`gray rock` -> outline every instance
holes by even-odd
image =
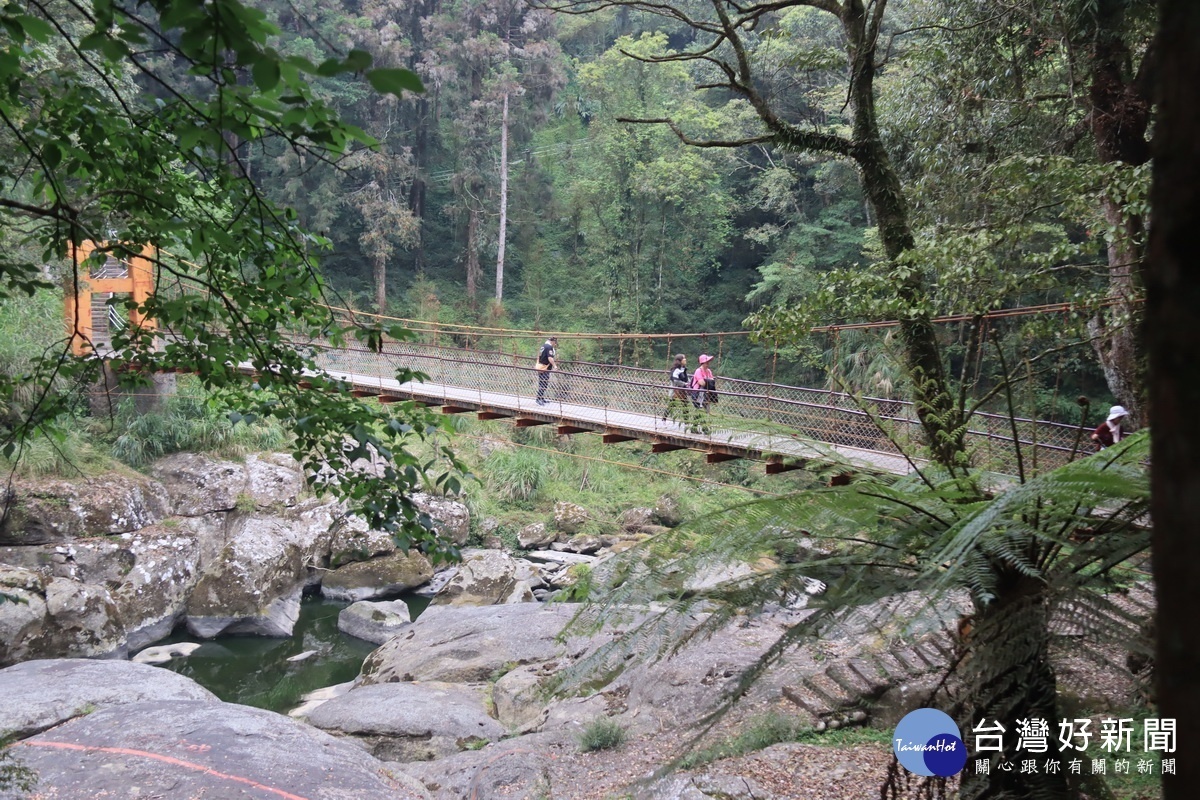
[[[111,797],[241,797],[252,791],[255,796],[297,796],[313,800],[420,800],[429,794],[397,770],[390,770],[359,747],[282,715],[245,706],[203,701],[170,700],[141,702],[105,708],[24,741],[21,761],[39,775],[38,790],[46,796],[80,798]]]
[[[433,605],[489,605],[501,603],[532,602],[533,597],[530,585],[517,579],[519,566],[515,559],[502,552],[493,550],[472,550],[464,553],[464,558],[455,574],[433,601]]]
[[[247,480],[244,492],[261,508],[273,508],[294,506],[307,489],[302,467],[291,454],[283,453],[247,454],[245,461]]]
[[[363,684],[412,681],[485,682],[496,672],[518,665],[547,661],[566,655],[576,655],[586,650],[586,643],[575,639],[559,645],[554,639],[574,613],[574,609],[563,606],[526,603],[494,606],[431,606],[401,634],[388,641],[365,660],[362,670]]]
[[[359,687],[323,703],[308,714],[309,723],[321,729],[354,736],[364,742],[375,757],[395,761],[419,761],[436,759],[503,736],[504,728],[486,712],[481,691],[457,684],[439,683],[389,683]]]
[[[434,574],[433,567],[425,556],[415,551],[405,553],[397,551],[389,555],[367,561],[351,563],[327,573],[322,580],[321,593],[330,599],[356,601],[385,597],[393,597],[406,590],[419,586],[432,578]]]
[[[370,529],[361,517],[351,515],[337,521],[333,526],[330,547],[330,566],[336,568],[352,562],[363,561],[391,554],[397,550],[391,535],[385,532]]]
[[[189,598],[186,611],[189,630],[199,636],[214,636],[225,630],[279,636],[290,635],[298,607],[293,608],[308,578],[312,566],[323,561],[328,551],[333,505],[311,500],[294,508],[285,509],[275,516],[233,515],[227,542],[213,563],[207,567]]]
[[[550,749],[562,739],[549,734],[534,734],[491,744],[482,750],[461,752],[436,761],[405,764],[404,769],[429,787],[434,800],[462,800],[467,797],[476,800],[544,800],[548,798],[564,798],[569,795],[554,791],[550,768]]]
[[[363,601],[354,603],[341,611],[338,618],[338,629],[348,635],[377,644],[382,644],[404,629],[411,621],[407,604],[401,600],[379,602]]]
[[[539,695],[545,673],[541,664],[523,666],[511,670],[499,678],[492,686],[492,698],[497,720],[509,730],[524,732],[535,729],[545,718],[546,700]]]
[[[441,536],[460,546],[466,543],[470,534],[470,513],[465,504],[448,498],[421,493],[415,493],[411,498],[415,506],[423,513],[428,515],[434,521],[436,532]]]
[[[518,532],[517,536],[519,545],[522,549],[529,550],[545,546],[555,541],[557,532],[549,528],[545,523],[537,522],[523,527]]]
[[[588,534],[576,534],[567,541],[562,546],[565,551],[586,554],[596,553],[604,544],[601,538],[597,536]]]
[[[590,519],[590,515],[586,508],[573,503],[560,501],[555,503],[553,514],[555,528],[564,534],[572,535],[580,532],[584,526]]]
[[[231,635],[235,634],[282,638],[290,637],[299,616],[303,587],[296,587],[290,594],[270,599],[265,606],[243,613],[226,614],[188,615],[187,628],[192,635],[203,638],[213,638],[222,634]]]
[[[664,495],[658,498],[653,512],[652,521],[660,525],[670,528],[679,525],[682,520],[682,512],[678,500],[670,495]]]
[[[163,486],[135,473],[113,472],[103,476],[75,482],[59,480],[22,481],[12,490],[12,504],[0,525],[0,544],[31,545],[64,541],[81,537],[109,535],[134,531],[156,523],[169,514],[169,499]]]
[[[627,509],[620,514],[618,518],[618,524],[623,531],[630,532],[639,532],[652,522],[655,514],[655,509],[640,507]]]
[[[202,455],[190,453],[177,453],[160,460],[151,467],[151,474],[165,486],[170,496],[172,513],[184,516],[197,516],[219,511],[230,511],[238,507],[239,499],[242,495],[248,496],[248,472],[245,464],[215,459]]]
[[[190,679],[164,669],[117,660],[53,659],[28,661],[0,670],[0,695],[6,699],[0,705],[0,731],[9,731],[20,739],[48,729],[66,721],[110,706],[154,700],[200,701],[218,703],[217,697]]]
[[[636,800],[773,800],[776,796],[763,788],[754,779],[742,776],[718,775],[703,774],[696,776],[672,776],[661,780],[635,794]]]

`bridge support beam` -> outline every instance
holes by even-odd
[[[351,395],[357,398],[370,398],[379,396],[380,392],[374,389],[356,388],[351,391]]]
[[[594,432],[593,429],[566,424],[557,425],[557,435],[572,435],[580,433],[587,433]]]
[[[382,404],[390,404],[407,401],[412,398],[403,397],[397,395],[381,394],[378,398],[378,402]]]
[[[520,428],[532,427],[536,426],[553,424],[552,422],[533,418],[519,418],[515,420],[515,427]]]
[[[449,415],[450,414],[468,413],[474,410],[473,408],[451,405],[442,405],[441,409],[441,413]]]
[[[781,459],[772,459],[766,465],[766,475],[772,475],[779,474],[791,471],[805,468],[808,464],[803,461],[797,461],[785,462]]]
[[[653,442],[651,449],[653,453],[663,453],[686,449],[688,449],[684,446],[667,442],[660,442]]]
[[[743,458],[743,456],[726,452],[716,451],[711,451],[706,454],[706,463],[713,464]]]
[[[602,442],[606,444],[611,444],[634,440],[638,437],[629,436],[617,433],[608,432],[602,434]]]
[[[499,412],[488,409],[482,409],[477,412],[477,419],[482,421],[512,418],[514,414],[507,412]]]

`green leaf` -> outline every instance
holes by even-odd
[[[269,58],[265,58],[255,62],[252,68],[252,75],[255,83],[261,91],[268,92],[275,88],[280,80],[280,67],[276,60]]]
[[[373,89],[379,92],[390,94],[400,97],[405,90],[416,93],[424,92],[424,88],[418,76],[414,73],[408,70],[396,68],[379,68],[366,71],[366,76]]]
[[[41,43],[45,43],[51,39],[55,34],[53,27],[46,21],[37,17],[25,15],[21,15],[16,18],[26,34],[31,38]]]

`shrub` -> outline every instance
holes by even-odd
[[[118,426],[123,432],[112,445],[113,456],[134,467],[144,466],[163,456],[180,451],[211,452],[229,456],[239,456],[250,452],[277,449],[286,444],[287,434],[276,421],[235,422],[202,397],[191,394],[180,394],[168,398],[162,409],[138,415],[131,404],[123,404],[118,414]]]
[[[484,473],[491,489],[508,500],[517,501],[529,501],[536,497],[547,482],[550,476],[550,466],[546,459],[536,452],[519,449],[514,450],[496,450],[488,456],[484,463]]]
[[[615,721],[606,717],[602,717],[595,720],[587,725],[577,738],[581,752],[588,752],[616,748],[624,744],[627,738],[627,733],[625,728]]]

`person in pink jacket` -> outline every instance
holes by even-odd
[[[716,386],[715,377],[708,364],[713,361],[713,356],[706,354],[701,354],[698,359],[699,365],[692,375],[691,382],[693,404],[697,407],[710,411],[710,405],[717,402]]]

